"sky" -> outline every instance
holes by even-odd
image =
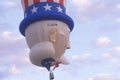
[[[55,80],[120,80],[120,27],[120,0],[67,0],[66,9],[67,9],[66,13],[74,20],[74,24],[75,24],[74,28],[70,35],[70,37],[71,49],[67,50],[66,49],[65,55],[70,63],[69,65],[62,65],[54,71],[55,76]],[[29,49],[27,45],[24,37],[20,34],[19,29],[19,25],[20,23],[23,19],[23,14],[24,12],[22,8],[21,1],[19,0],[1,0],[0,5],[0,58],[0,80],[49,80],[49,73],[46,69],[32,65],[30,61],[29,60]]]

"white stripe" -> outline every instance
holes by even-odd
[[[30,6],[34,4],[34,0],[28,0],[28,5]]]
[[[59,3],[59,0],[54,0],[54,2]]]
[[[66,0],[64,0],[64,7],[66,7]]]
[[[21,0],[22,6],[25,11],[25,7],[24,0]]]
[[[61,1],[59,0],[54,0],[54,2],[59,3]],[[66,6],[66,2],[65,1],[67,0],[62,1],[64,2],[63,6],[65,7]]]
[[[40,2],[47,2],[47,0],[40,0]]]

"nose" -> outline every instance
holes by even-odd
[[[68,42],[66,47],[68,48],[66,49],[70,49],[71,48],[70,43],[71,42]]]

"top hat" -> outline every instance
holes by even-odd
[[[66,13],[66,9],[65,0],[21,0],[22,2],[22,3],[24,10],[24,18],[21,23],[19,27],[19,29],[22,35],[25,36],[25,31],[28,26],[33,23],[38,21],[47,20],[56,20],[61,21],[67,24],[71,32],[73,30],[74,24],[74,23],[71,17],[69,17]]]

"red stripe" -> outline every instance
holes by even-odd
[[[47,2],[53,2],[53,0],[47,0]]]
[[[25,9],[28,8],[28,0],[24,0]]]
[[[34,4],[36,4],[40,2],[40,0],[34,0]]]
[[[59,0],[59,3],[62,5],[64,5],[64,0]]]

